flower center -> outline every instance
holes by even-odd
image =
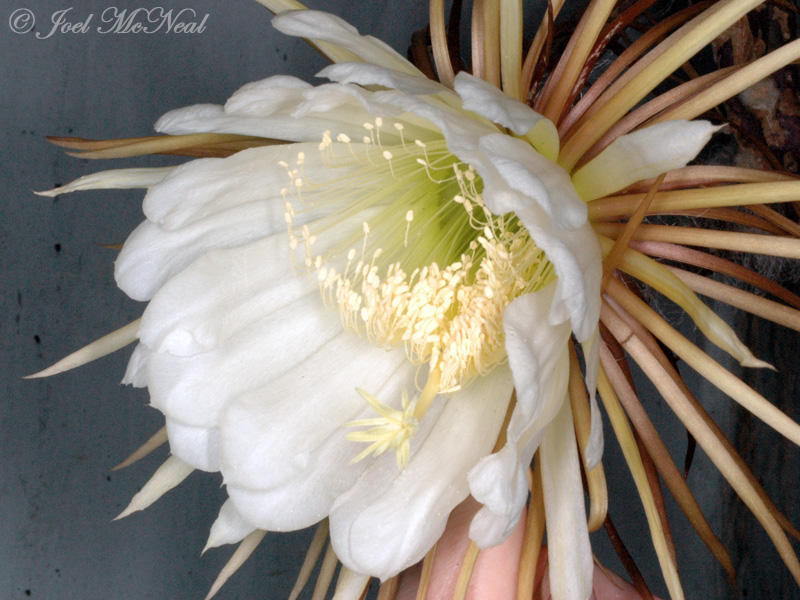
[[[351,434],[351,439],[373,443],[357,458],[395,448],[401,466],[408,454],[408,441],[437,394],[457,391],[474,377],[486,374],[506,358],[502,322],[504,308],[517,296],[544,287],[553,277],[552,266],[514,215],[492,215],[481,200],[482,182],[473,169],[449,153],[444,140],[405,142],[389,145],[380,142],[381,119],[363,125],[370,134],[358,145],[341,133],[335,143],[327,131],[320,146],[329,170],[341,170],[341,177],[317,185],[302,174],[305,157],[299,155],[294,167],[287,166],[291,184],[285,191],[286,209],[290,245],[305,244],[306,266],[315,271],[325,303],[338,309],[344,326],[383,348],[403,345],[412,363],[429,366],[427,382],[413,403],[404,402],[401,411],[391,409],[366,392],[359,392],[383,417],[352,423],[373,428]],[[301,210],[328,207],[330,214],[298,228],[295,223]],[[396,123],[393,128],[402,134],[403,124]]]

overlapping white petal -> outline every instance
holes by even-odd
[[[397,90],[414,95],[421,95],[443,93],[449,93],[448,88],[434,81],[414,75],[381,67],[367,63],[339,63],[329,66],[320,71],[317,76],[326,78],[341,84],[357,84],[362,86],[375,85]]]
[[[382,41],[371,36],[361,35],[352,25],[332,14],[313,10],[284,11],[273,18],[272,23],[275,28],[287,35],[328,42],[348,51],[365,62],[424,78],[421,72],[402,56]]]
[[[592,594],[593,559],[587,528],[579,461],[569,403],[565,401],[546,431],[541,446],[541,471],[548,539],[549,578],[552,597],[557,600],[587,600]]]
[[[507,367],[502,366],[451,397],[439,416],[430,415],[429,432],[420,432],[415,436],[418,447],[412,449],[412,455],[407,468],[398,474],[392,457],[374,462],[351,489],[337,500],[330,514],[331,536],[336,554],[349,568],[385,579],[421,559],[443,532],[450,511],[468,495],[466,476],[471,467],[491,450],[502,422],[512,387]]]
[[[338,496],[349,489],[367,465],[366,461],[350,464],[360,448],[345,438],[346,422],[372,415],[352,384],[356,382],[392,404],[399,404],[402,390],[414,386],[415,368],[409,364],[402,350],[382,352],[350,334],[343,334],[315,354],[263,387],[240,396],[228,406],[221,423],[223,439],[223,472],[229,495],[245,518],[261,528],[284,531],[306,527],[325,517]]]
[[[463,108],[471,111],[484,117],[490,121],[506,127],[519,136],[525,136],[539,153],[551,160],[555,160],[558,154],[559,146],[558,132],[553,122],[521,102],[503,93],[496,87],[463,71],[457,74],[454,81],[454,87],[462,101]]]
[[[307,278],[294,276],[292,256],[285,234],[276,234],[238,247],[215,250],[207,253],[162,286],[153,298],[144,313],[139,331],[139,339],[154,351],[187,357],[213,349],[226,337],[251,325],[254,321],[315,291],[315,283]]]
[[[547,427],[564,402],[568,377],[568,362],[567,343],[571,331],[567,323],[547,326],[546,319],[556,287],[551,285],[541,291],[519,297],[508,306],[504,315],[504,326],[508,356],[518,399],[508,425],[506,445],[498,452],[481,460],[469,473],[470,492],[484,506],[475,517],[470,529],[470,537],[483,547],[493,546],[503,541],[511,533],[526,503],[528,488],[527,478],[529,465]]]
[[[175,168],[167,177],[148,190],[143,203],[143,210],[147,219],[167,230],[174,230],[205,218],[223,214],[227,211],[257,200],[272,208],[269,221],[264,224],[264,236],[279,230],[285,231],[280,190],[290,182],[285,164],[294,160],[300,152],[305,155],[310,169],[319,174],[322,184],[328,171],[322,167],[322,159],[315,144],[294,144],[290,149],[285,146],[268,146],[243,151],[225,159],[213,158],[195,160]]]
[[[221,507],[218,517],[212,525],[206,545],[204,550],[226,544],[236,543],[240,541],[256,529],[242,517],[229,499]]]
[[[169,231],[150,221],[145,221],[132,232],[126,241],[115,263],[115,276],[118,286],[134,300],[148,300],[172,277],[180,272],[200,256],[216,248],[234,247],[260,238],[283,219],[283,210],[276,202],[253,201],[227,211],[221,215],[213,215],[196,221],[180,229]]]
[[[187,425],[166,415],[166,429],[172,454],[194,468],[209,472],[219,471],[220,467],[220,436],[218,427],[195,426]]]

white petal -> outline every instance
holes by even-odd
[[[562,398],[566,385],[564,359],[570,334],[569,326],[565,324],[552,326],[547,324],[545,317],[552,302],[555,286],[551,285],[537,292],[521,296],[510,303],[504,313],[505,344],[517,394],[517,403],[508,427],[510,435],[517,439],[534,423],[551,388],[558,388],[556,395]]]
[[[406,469],[401,472],[387,468],[389,463],[378,461],[368,469],[351,490],[338,499],[330,515],[332,542],[337,555],[348,568],[360,573],[367,573],[385,579],[421,559],[439,537],[444,529],[449,513],[468,494],[466,473],[475,462],[491,450],[504,415],[511,389],[508,367],[500,366],[490,375],[480,378],[450,398],[428,436],[413,453]]]
[[[567,342],[571,333],[568,324],[549,326],[545,318],[550,308],[555,286],[551,285],[543,290],[517,298],[505,309],[504,326],[509,362],[517,395],[517,402],[507,428],[507,443],[502,450],[483,459],[469,473],[470,492],[484,506],[471,524],[470,537],[482,547],[495,545],[503,541],[512,531],[525,505],[528,493],[527,476],[530,462],[546,428],[561,407],[567,388],[569,365]]]
[[[215,427],[198,427],[186,425],[167,416],[166,425],[171,453],[194,468],[208,472],[217,472],[220,468],[220,452],[219,429]]]
[[[174,135],[194,133],[205,130],[197,128],[192,124],[199,124],[216,119],[224,114],[222,106],[213,104],[203,103],[175,109],[166,113],[159,118],[154,125],[154,131]]]
[[[175,167],[165,167],[161,168],[139,168],[107,170],[83,176],[65,185],[41,192],[34,192],[38,195],[51,197],[70,192],[97,189],[117,189],[146,188],[159,182],[172,171]]]
[[[304,153],[307,172],[312,173],[315,182],[324,182],[329,178],[342,176],[343,169],[327,169],[324,165],[316,144],[295,144],[248,149],[223,159],[217,158],[198,159],[179,166],[160,183],[149,190],[143,201],[143,210],[147,218],[167,230],[173,230],[211,216],[221,214],[236,207],[256,201],[272,204],[275,221],[270,223],[272,232],[278,227],[285,230],[283,218],[284,202],[280,192],[281,188],[288,187],[291,182],[287,167],[279,165],[279,160],[293,165],[299,153]]]
[[[526,105],[508,96],[491,84],[462,71],[456,76],[454,85],[463,102],[463,107],[511,130],[518,135],[524,136],[537,152],[551,160],[557,159],[559,148],[559,138],[557,128],[550,120],[534,111]]]
[[[371,36],[361,36],[354,27],[335,15],[313,10],[299,10],[280,13],[273,18],[272,23],[275,28],[287,35],[307,38],[313,40],[321,40],[338,46],[351,52],[363,61],[414,75],[422,76],[418,69],[384,42]]]
[[[589,201],[620,190],[637,181],[654,177],[673,169],[683,167],[697,155],[719,128],[706,121],[675,120],[663,122],[619,137],[596,157],[573,174],[573,182],[584,200]]]
[[[151,351],[146,345],[140,343],[136,345],[130,358],[124,375],[121,384],[130,385],[134,387],[146,387],[147,384],[145,371],[146,363],[149,358]]]
[[[369,582],[370,576],[357,574],[343,566],[338,577],[334,595],[332,600],[359,600],[365,592],[367,586]]]
[[[284,114],[291,111],[302,98],[304,92],[313,89],[312,85],[298,78],[284,75],[278,75],[248,83],[239,88],[227,101],[224,106],[224,112],[229,113],[254,116],[270,116],[277,113]]]
[[[239,247],[215,250],[208,252],[165,283],[154,296],[144,312],[138,338],[154,351],[170,353],[177,356],[190,356],[213,349],[225,338],[273,311],[317,290],[316,284],[312,277],[296,272],[285,234],[277,234]]]
[[[218,516],[212,525],[208,540],[203,551],[226,544],[231,544],[239,542],[256,529],[242,518],[229,498],[223,503]]]
[[[596,397],[596,387],[599,363],[599,328],[589,339],[582,344],[585,364],[585,382],[589,393],[590,409],[590,432],[584,452],[587,469],[592,470],[601,460],[604,448],[603,424]]]
[[[363,133],[362,125],[373,114],[388,116],[398,111],[377,101],[375,94],[359,87],[331,84],[314,87],[293,77],[276,76],[247,84],[234,93],[223,107],[212,105],[196,105],[170,111],[158,120],[155,127],[157,131],[173,134],[200,132],[232,133],[293,141],[319,142],[324,132],[345,133],[357,140]]]
[[[448,88],[423,76],[413,75],[367,63],[338,63],[329,66],[317,73],[317,77],[323,77],[342,84],[350,84],[354,83],[362,86],[375,85],[398,90],[413,95],[423,95],[449,92]]]
[[[454,88],[461,98],[463,103],[463,107],[509,129],[519,135],[525,135],[536,127],[543,129],[541,134],[551,138],[546,145],[550,147],[554,145],[557,152],[558,134],[554,124],[544,116],[534,111],[525,104],[503,93],[495,86],[464,71],[460,71],[456,76],[454,82]]]
[[[294,88],[287,91],[282,88],[278,90],[296,96],[296,102],[277,101],[273,94],[268,94],[262,99],[257,95],[266,91],[260,86],[248,90],[245,96],[230,104],[231,113],[217,105],[204,104],[185,107],[168,112],[157,121],[155,128],[158,132],[176,135],[205,132],[227,133],[298,142],[319,142],[326,130],[345,133],[358,140],[364,118],[343,119],[340,113],[319,114],[301,119],[291,118],[292,108],[303,103],[305,94],[314,91]],[[270,78],[272,84],[275,78]]]
[[[592,592],[593,559],[588,534],[580,469],[569,402],[565,400],[561,409],[546,431],[541,448],[542,479],[548,540],[549,578],[553,600],[587,600]]]
[[[239,397],[227,407],[222,423],[223,431],[224,476],[227,484],[242,487],[267,489],[281,484],[284,479],[306,469],[312,452],[331,435],[344,437],[344,424],[360,415],[368,406],[355,389],[360,388],[385,396],[380,391],[397,374],[406,374],[398,368],[408,362],[402,349],[386,352],[349,332],[343,333],[320,347],[315,353],[263,387]],[[351,458],[358,454],[359,446],[351,442]],[[400,396],[398,392],[396,397],[386,400],[399,402]],[[412,385],[413,381],[404,380],[405,385]]]
[[[536,152],[524,141],[501,134],[494,134],[480,138],[479,147],[489,158],[493,167],[498,171],[508,185],[516,191],[535,201],[559,227],[569,229],[578,228],[587,222],[587,206],[578,195],[566,171],[553,161]]]
[[[500,214],[513,211],[525,226],[536,245],[544,251],[557,273],[556,290],[548,320],[552,324],[557,324],[570,318],[573,331],[579,341],[586,341],[596,330],[600,312],[600,286],[602,278],[602,251],[596,235],[588,223],[577,229],[567,230],[558,227],[544,211],[518,194],[501,193],[494,197],[494,190],[484,187],[484,201],[491,211]]]
[[[212,427],[217,424],[222,408],[230,399],[243,392],[259,386],[304,360],[341,331],[341,324],[335,311],[326,310],[318,293],[313,292],[248,324],[230,323],[232,334],[222,333],[219,345],[210,351],[188,357],[177,357],[167,353],[154,353],[148,362],[147,375],[152,405],[171,417],[185,424],[201,427]]]
[[[416,368],[407,361],[402,348],[387,354],[350,334],[345,334],[287,373],[260,390],[255,390],[234,401],[226,411],[223,421],[224,458],[223,472],[229,495],[245,518],[259,527],[283,531],[304,528],[327,516],[336,497],[349,489],[368,464],[366,460],[351,465],[352,460],[363,448],[345,437],[348,430],[344,425],[348,420],[376,416],[354,388],[363,387],[389,403],[399,405],[402,390],[413,388]]]
[[[304,93],[302,102],[290,113],[291,117],[302,122],[316,119],[334,123],[329,129],[334,137],[343,132],[353,139],[360,139],[367,133],[363,126],[365,122],[374,123],[374,117],[390,118],[395,122],[399,121],[403,123],[405,139],[420,139],[424,141],[441,138],[441,134],[428,123],[384,101],[382,97],[385,92],[372,92],[355,85],[344,85],[336,83],[321,84]],[[380,129],[380,136],[383,143],[400,144],[402,140],[397,130],[391,126],[385,126]],[[402,75],[421,86],[416,77]]]
[[[527,461],[523,463],[523,457],[518,453],[517,444],[505,446],[502,450],[483,459],[469,473],[470,494],[484,505],[474,516],[469,529],[469,536],[481,549],[498,545],[508,538],[520,518],[528,497],[528,465],[532,456],[526,457]]]
[[[118,286],[134,300],[148,300],[170,278],[182,270],[197,258],[212,249],[232,247],[242,245],[285,228],[284,209],[278,202],[253,201],[233,208],[222,213],[198,220],[178,229],[169,231],[150,221],[144,221],[129,236],[115,262],[115,276]]]
[[[493,133],[497,133],[497,128],[481,119],[469,118],[469,113],[448,106],[440,102],[436,102],[427,96],[414,96],[395,91],[375,92],[375,97],[386,103],[424,119],[436,126],[444,137],[448,148],[451,152],[463,161],[477,168],[478,163],[486,162],[487,158],[478,151],[478,141],[482,136]]]

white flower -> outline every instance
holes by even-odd
[[[365,62],[338,63],[319,73],[333,82],[315,87],[290,77],[275,77],[243,86],[224,106],[200,105],[169,112],[155,126],[164,134],[233,133],[294,142],[248,149],[224,159],[199,159],[168,171],[109,172],[66,188],[138,185],[149,188],[143,204],[146,220],[130,235],[115,265],[118,284],[130,297],[147,302],[125,381],[149,389],[152,404],[165,414],[173,462],[157,481],[173,485],[192,469],[222,472],[230,499],[212,530],[210,545],[239,541],[256,529],[283,531],[301,529],[329,516],[332,543],[339,559],[353,572],[387,578],[421,559],[440,536],[451,510],[470,493],[482,504],[469,535],[482,547],[499,543],[511,532],[526,503],[528,466],[540,448],[554,598],[588,598],[592,565],[572,418],[566,398],[571,334],[583,343],[589,389],[594,387],[602,251],[587,219],[586,201],[688,163],[715,130],[707,122],[672,122],[624,136],[571,176],[555,162],[559,138],[552,123],[483,81],[461,72],[452,91],[431,81],[386,46],[325,13],[300,11],[280,14],[273,23],[284,32],[338,45]],[[603,448],[595,407],[586,461],[593,465]],[[492,454],[514,387],[517,395],[502,448]]]

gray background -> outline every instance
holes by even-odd
[[[326,63],[303,43],[272,31],[267,11],[251,0],[163,2],[81,1],[63,2],[4,1],[0,13],[0,92],[2,185],[0,335],[2,342],[0,421],[0,599],[202,598],[231,551],[226,548],[198,556],[224,495],[218,475],[196,474],[149,509],[119,522],[110,522],[166,456],[165,448],[128,470],[112,473],[108,470],[160,427],[159,415],[147,406],[146,392],[118,386],[130,350],[124,350],[78,370],[48,380],[22,381],[21,376],[38,370],[88,342],[135,319],[144,308],[116,290],[111,270],[115,252],[99,245],[121,242],[140,219],[140,192],[90,192],[50,199],[31,194],[111,165],[72,158],[44,141],[45,134],[106,138],[148,135],[156,118],[169,109],[197,102],[223,102],[240,84],[276,73],[291,73],[308,79]],[[748,598],[790,598],[796,591],[765,537],[699,453],[690,480],[714,527],[730,545],[741,570],[739,592]],[[111,6],[134,8],[160,5],[209,15],[204,33],[192,35],[55,34],[50,39],[36,39],[53,10],[71,7],[76,20]],[[737,423],[730,402],[704,387],[701,396],[714,416],[749,449],[768,474],[768,485],[798,523],[797,472],[786,461],[797,463],[797,450],[747,417]],[[310,533],[269,534],[251,559],[220,593],[219,598],[282,598],[290,587]],[[656,592],[664,594],[636,495],[611,440],[606,458],[614,519]],[[426,25],[427,10],[423,2],[355,3],[339,0],[323,5],[404,52],[412,31]],[[694,598],[725,598],[736,594],[680,515],[674,529],[687,596]],[[796,337],[739,318],[740,330],[749,331],[763,358],[796,368]],[[686,439],[654,393],[646,401],[680,465]],[[795,384],[768,373],[758,373],[759,386],[796,418]],[[7,25],[9,14],[20,7],[30,8],[40,21],[34,32],[17,36]],[[618,570],[601,532],[593,540],[602,559]],[[113,166],[171,164],[176,160],[159,158],[115,162]]]

